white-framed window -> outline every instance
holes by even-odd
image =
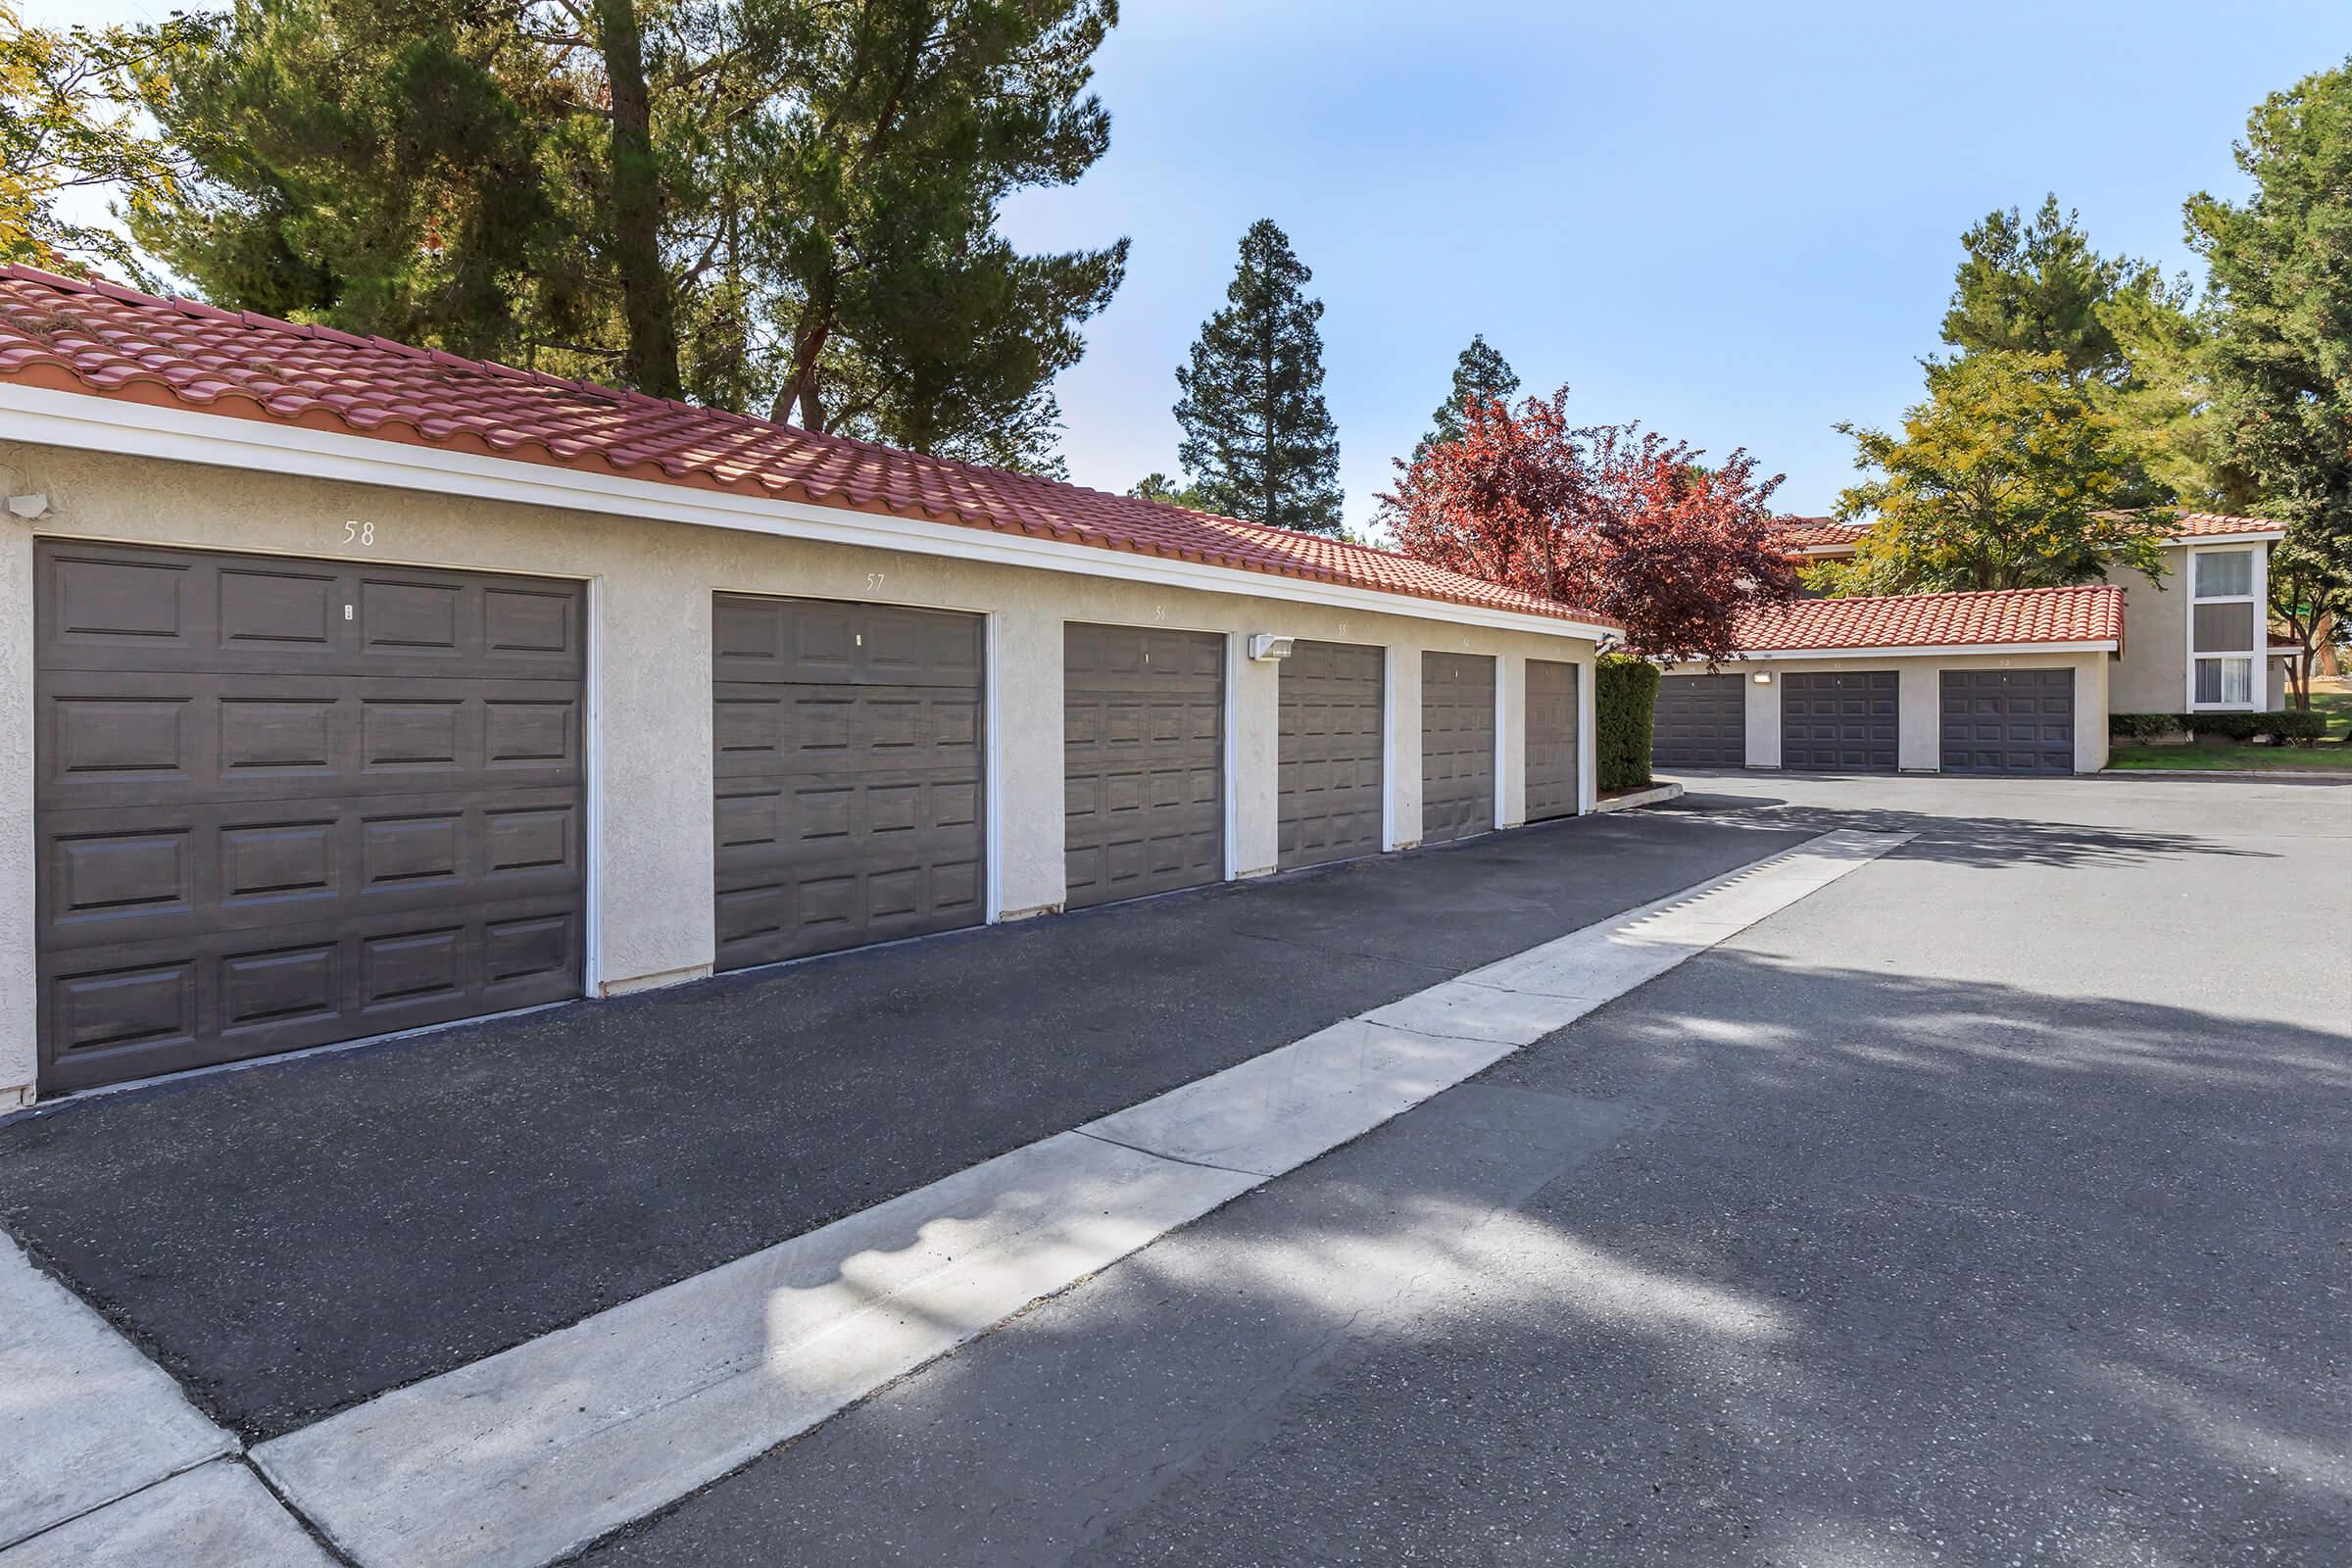
[[[2261,601],[2263,564],[2256,547],[2233,547],[2193,551],[2190,556],[2189,647],[2191,708],[2252,708],[2259,706],[2258,688],[2265,631]]]

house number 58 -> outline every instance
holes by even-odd
[[[365,547],[373,547],[375,531],[372,521],[363,522],[352,520],[346,520],[343,541],[346,545],[356,543]]]

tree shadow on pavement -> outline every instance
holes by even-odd
[[[2342,1324],[2352,1286],[2352,1037],[2143,1002],[2058,1001],[2001,984],[1919,979],[1720,949],[1376,1132],[1144,1251],[592,1555],[598,1563],[718,1561],[786,1522],[812,1561],[1273,1563],[1335,1561],[1764,1563],[2341,1563],[2352,1555],[2352,1387]]]

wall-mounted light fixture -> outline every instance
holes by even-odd
[[[1769,671],[1758,671],[1752,677],[1755,684],[1762,686],[1771,685],[1773,677]]]
[[[37,520],[49,511],[49,499],[45,493],[9,495],[6,503],[8,511],[17,517],[28,520]]]
[[[1249,659],[1257,662],[1277,662],[1287,659],[1292,651],[1295,640],[1292,636],[1268,633],[1258,633],[1251,636],[1249,646]]]

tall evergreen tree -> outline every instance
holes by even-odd
[[[1019,189],[1072,182],[1107,148],[1108,117],[1088,88],[1094,53],[1116,19],[1116,0],[232,0],[152,82],[147,105],[190,169],[182,193],[133,218],[137,237],[215,301],[797,419],[807,426],[1010,466],[1051,469],[1058,417],[1050,383],[1083,349],[1079,325],[1106,303],[1124,269],[1125,241],[1099,250],[1024,255],[997,232],[1002,204]]]
[[[2207,258],[2218,318],[2209,361],[2214,412],[2225,459],[2250,481],[2264,514],[2285,524],[2288,535],[2272,560],[2273,612],[2303,644],[2296,671],[2297,701],[2306,707],[2317,643],[2352,623],[2352,61],[2274,95],[2254,110],[2236,160],[2255,189],[2241,204],[2200,194],[2186,205],[2191,241]]]
[[[2130,367],[2107,313],[2123,296],[2163,292],[2162,278],[2151,265],[2128,258],[2106,258],[2091,249],[2076,211],[2062,211],[2052,193],[2033,220],[2022,220],[2018,209],[1992,212],[1963,234],[1964,256],[1941,331],[1945,342],[1965,352],[2003,351],[2034,356],[2058,355],[2070,380],[2121,381]]]
[[[1415,447],[1412,461],[1419,462],[1433,445],[1460,440],[1465,430],[1464,414],[1474,400],[1479,402],[1507,401],[1520,384],[1520,379],[1504,358],[1477,333],[1456,359],[1449,397],[1434,412],[1432,428]]]
[[[1274,221],[1261,219],[1245,233],[1228,305],[1208,318],[1192,348],[1190,365],[1176,370],[1182,395],[1174,410],[1185,435],[1178,454],[1203,508],[1260,523],[1331,534],[1341,532],[1343,492],[1337,482],[1339,441],[1321,392],[1324,373],[1318,324],[1324,306],[1302,293],[1312,275]]]

